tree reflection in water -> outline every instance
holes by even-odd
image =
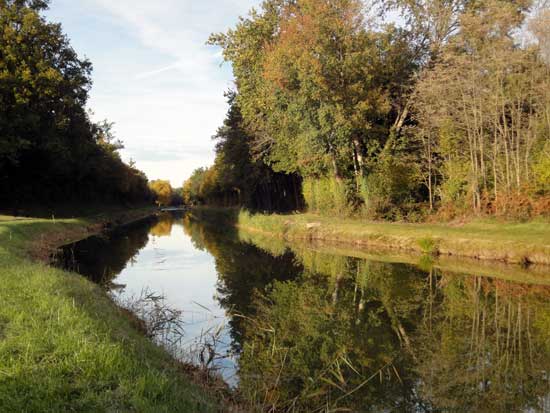
[[[353,258],[342,254],[324,253],[304,244],[285,245],[281,240],[243,233],[224,223],[228,219],[205,219],[196,212],[186,215],[163,215],[157,220],[135,226],[107,239],[96,237],[64,250],[63,256],[78,265],[80,272],[97,281],[111,281],[151,239],[173,236],[181,225],[195,248],[214,256],[218,279],[215,294],[228,313],[233,352],[238,353],[239,393],[254,411],[285,412],[395,412],[550,412],[548,372],[550,365],[550,287],[479,276],[471,272],[461,275],[435,268],[429,259],[418,266]]]
[[[97,283],[109,285],[114,278],[124,270],[128,264],[133,262],[140,250],[144,248],[149,240],[149,230],[156,221],[153,217],[114,231],[108,235],[93,236],[73,244],[68,245],[60,249],[53,258],[54,264],[77,272]]]
[[[174,218],[171,214],[167,214],[160,217],[156,223],[152,226],[150,230],[150,234],[157,237],[166,237],[171,235],[172,229],[174,222]]]
[[[550,364],[550,288],[470,275],[459,275],[431,268],[429,260],[421,266],[378,262],[320,253],[303,246],[288,248],[278,240],[247,236],[217,225],[210,226],[187,217],[184,224],[187,233],[215,257],[220,278],[219,289],[222,305],[237,314],[232,320],[233,336],[240,353],[239,369],[241,394],[256,411],[348,411],[367,412],[394,411],[489,412],[550,411],[548,371]]]

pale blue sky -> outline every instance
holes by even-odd
[[[106,118],[115,123],[115,134],[126,143],[122,155],[125,160],[134,159],[150,179],[169,179],[173,186],[180,186],[195,168],[211,164],[214,157],[211,137],[222,122],[227,108],[223,92],[232,86],[231,68],[226,63],[222,68],[220,50],[204,45],[211,32],[224,31],[236,23],[239,15],[245,15],[250,8],[259,4],[259,0],[53,0],[47,15],[50,20],[61,22],[75,49],[81,57],[88,57],[94,65],[93,84],[89,106],[94,112],[97,120]]]

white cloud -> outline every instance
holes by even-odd
[[[211,32],[223,31],[237,21],[238,16],[245,14],[258,0],[238,1],[223,0],[206,2],[192,0],[165,0],[161,1],[127,0],[87,0],[93,2],[126,23],[135,33],[144,46],[166,54],[176,59],[177,63],[171,65],[169,69],[177,69],[187,76],[198,79],[221,82],[222,78],[218,70],[212,70],[220,61],[220,55],[205,44]],[[211,3],[208,7],[205,3]]]
[[[219,51],[205,44],[211,32],[223,31],[235,24],[239,15],[243,15],[261,0],[211,0],[207,1],[185,0],[84,0],[77,2],[73,0],[53,0],[52,11],[54,17],[61,20],[71,38],[76,40],[79,53],[89,55],[94,63],[94,84],[91,94],[90,106],[98,119],[107,118],[115,123],[115,132],[125,143],[124,158],[133,158],[151,179],[168,178],[177,186],[196,168],[212,162],[214,157],[211,137],[222,122],[227,108],[224,93],[232,84],[228,69],[220,69],[221,55]]]

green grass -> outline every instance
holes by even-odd
[[[281,237],[276,237],[264,232],[241,229],[238,233],[240,241],[252,244],[272,255],[280,256],[290,249],[302,264],[307,261],[309,256],[319,256],[314,261],[319,261],[326,257],[353,257],[374,262],[401,263],[413,265],[427,270],[435,268],[447,273],[488,277],[511,281],[525,284],[550,285],[550,266],[544,265],[535,265],[527,267],[521,265],[490,261],[485,261],[461,257],[447,256],[437,256],[422,254],[413,254],[400,250],[359,248],[351,243],[309,242],[299,239],[286,240]]]
[[[183,372],[183,367],[174,361],[167,353],[140,334],[133,326],[132,319],[113,303],[102,289],[77,274],[65,272],[31,260],[32,248],[39,248],[41,244],[82,236],[105,218],[71,219],[58,221],[34,219],[18,219],[2,216],[0,223],[0,412],[209,412],[218,411],[216,404],[206,391],[193,384]]]
[[[510,223],[493,220],[479,220],[460,225],[454,225],[446,223],[436,224],[379,223],[356,219],[329,217],[312,214],[271,215],[251,214],[245,211],[241,211],[236,221],[237,225],[244,229],[260,231],[290,239],[304,239],[351,243],[362,248],[379,248],[396,249],[424,253],[429,246],[430,253],[501,261],[512,263],[526,263],[550,264],[550,223],[543,221],[536,221],[525,223]]]

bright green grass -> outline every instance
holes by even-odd
[[[78,275],[51,268],[46,265],[32,262],[26,256],[28,247],[47,231],[68,231],[87,225],[93,220],[67,220],[54,222],[46,220],[17,220],[2,216],[0,225],[0,412],[204,412],[217,411],[215,404],[205,393],[186,378],[177,364],[163,350],[156,346],[134,329],[131,322],[100,288]]]
[[[420,252],[424,252],[426,245],[432,245],[436,251],[445,254],[486,259],[492,259],[515,263],[528,262],[550,264],[550,223],[543,221],[536,221],[525,223],[507,223],[494,220],[481,220],[461,225],[433,224],[380,223],[361,220],[319,216],[312,214],[272,215],[252,214],[242,211],[235,222],[241,227],[283,236],[289,239],[299,239],[304,238],[353,243],[364,246],[392,248]],[[307,225],[313,223],[319,225],[308,229]]]

